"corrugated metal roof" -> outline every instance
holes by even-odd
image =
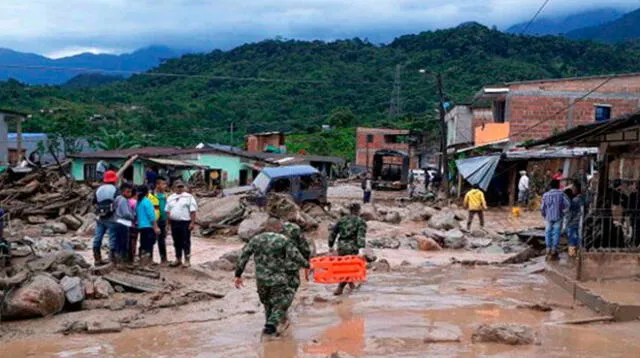
[[[145,147],[141,148],[135,148],[115,150],[94,152],[95,153],[81,153],[73,155],[72,157],[85,158],[100,158],[121,159],[125,159],[135,155],[143,157],[151,157],[166,156],[183,155],[202,152],[206,152],[206,149],[187,148],[157,147]]]
[[[302,175],[307,175],[319,173],[320,172],[311,166],[305,165],[301,165],[297,166],[289,166],[270,168],[264,168],[262,172],[269,177],[272,178],[286,177]]]
[[[201,168],[205,168],[205,167],[189,161],[173,159],[161,158],[147,158],[146,160],[154,163],[162,165],[178,167]]]
[[[506,152],[505,155],[507,160],[532,159],[550,159],[571,158],[587,156],[593,156],[598,154],[599,150],[598,148],[583,147],[585,148],[578,147],[576,148],[551,148],[543,150],[532,150],[510,151]]]

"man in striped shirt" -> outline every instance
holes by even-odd
[[[550,190],[543,195],[541,207],[541,213],[545,220],[546,227],[545,232],[545,239],[547,250],[547,259],[557,259],[558,255],[557,249],[558,247],[564,214],[569,209],[570,205],[569,199],[567,197],[560,189],[560,180],[552,180],[550,184]]]

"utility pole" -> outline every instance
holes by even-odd
[[[400,93],[401,95],[401,71],[402,67],[399,63],[397,66],[396,64],[395,74],[392,93],[390,101],[389,116],[396,118],[402,116],[401,98]]]
[[[445,105],[445,100],[443,92],[443,82],[441,72],[436,74],[438,97],[439,95],[439,115],[441,136],[440,141],[440,148],[441,152],[440,169],[442,173],[445,192],[446,197],[448,198],[450,193],[449,186],[449,171],[447,147],[447,127],[445,119],[446,112]]]
[[[234,128],[234,124],[232,121],[230,124],[230,141],[229,143],[232,147],[233,145],[233,136]]]

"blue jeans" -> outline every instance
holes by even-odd
[[[571,246],[575,246],[579,247],[581,246],[580,241],[580,237],[579,226],[574,226],[576,227],[568,227],[567,229],[567,233],[570,247]]]
[[[555,221],[546,221],[545,238],[546,245],[547,249],[553,250],[557,250],[559,243],[562,225],[562,219]]]
[[[102,241],[106,232],[109,236],[109,246],[112,250],[117,248],[116,236],[115,227],[115,223],[110,221],[96,220],[96,226],[95,235],[93,239],[93,249],[100,249],[102,245]]]
[[[366,205],[366,203],[370,203],[371,201],[372,192],[370,191],[365,191],[364,194],[363,201]]]

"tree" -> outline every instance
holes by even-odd
[[[349,108],[343,107],[338,107],[333,109],[330,114],[328,119],[328,123],[333,127],[340,128],[345,128],[353,126],[355,122],[356,118],[355,114]]]
[[[56,153],[61,153],[65,156],[83,151],[84,144],[83,139],[86,139],[89,132],[89,123],[86,116],[82,112],[75,109],[67,108],[60,108],[53,111],[49,112],[44,115],[43,127],[45,133],[47,133],[50,148]]]
[[[100,128],[100,135],[94,142],[94,146],[99,149],[105,151],[131,148],[135,148],[140,146],[138,140],[133,136],[127,134],[121,130],[113,132],[109,132],[104,128]]]

